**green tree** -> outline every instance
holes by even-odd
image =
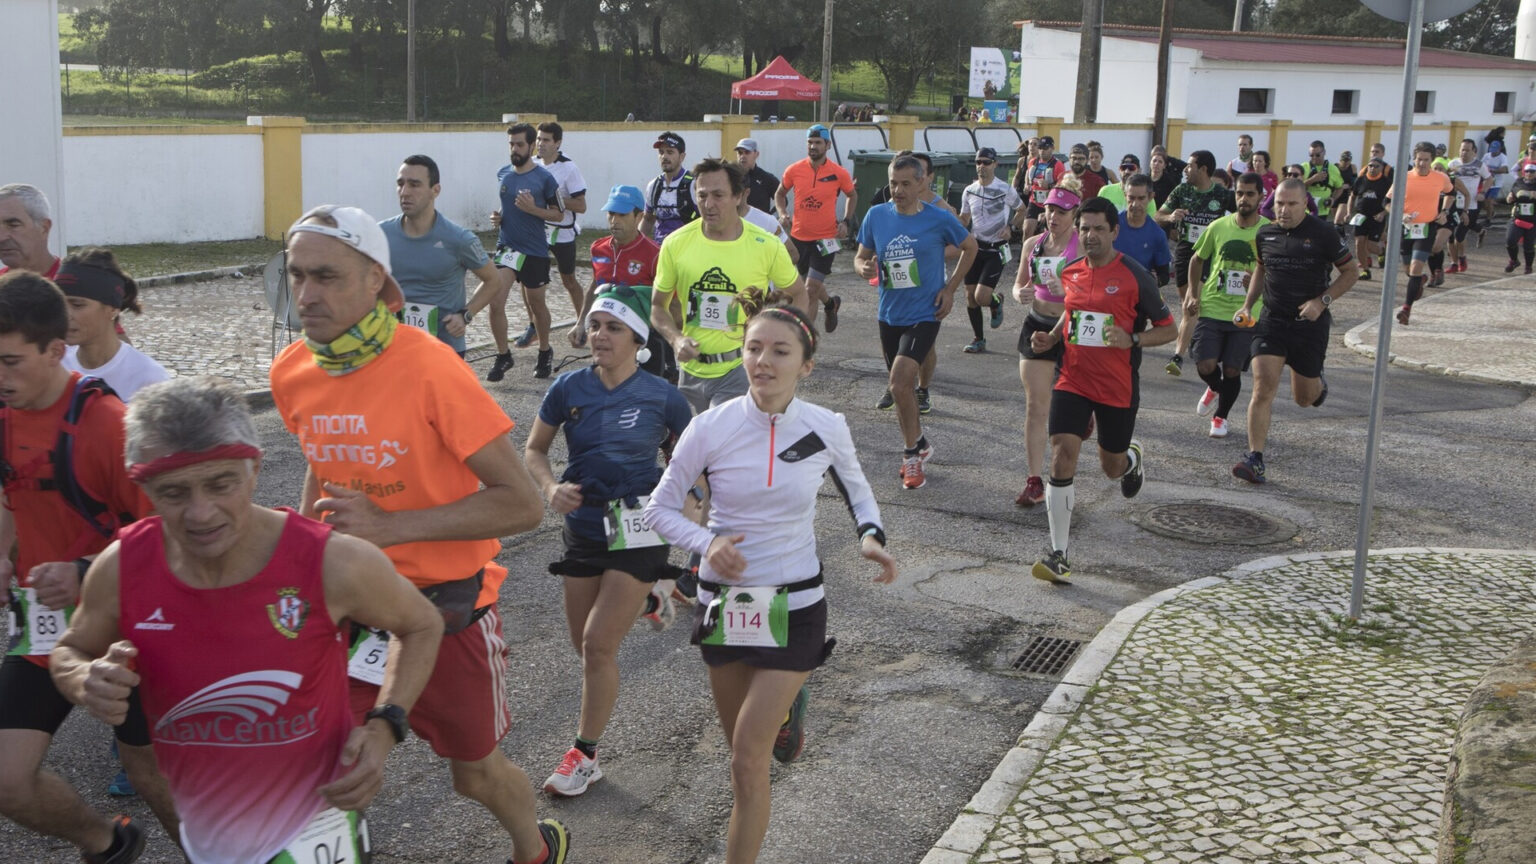
[[[846,0],[837,6],[838,20],[835,25],[838,40],[852,45],[854,58],[869,61],[881,74],[886,84],[886,101],[892,111],[904,111],[922,81],[942,72],[947,76],[957,75],[964,61],[959,54],[974,40],[975,22],[982,20],[986,0],[950,0],[942,15],[935,16],[926,0]]]

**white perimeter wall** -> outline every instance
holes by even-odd
[[[61,231],[68,203],[64,201],[58,66],[57,0],[0,0],[0,32],[5,38],[0,53],[0,130],[0,184],[27,183],[40,188],[52,203],[55,228],[49,239],[55,253],[61,252]]]

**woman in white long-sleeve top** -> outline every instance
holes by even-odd
[[[825,661],[836,641],[826,637],[827,609],[813,525],[817,492],[828,472],[847,502],[864,557],[881,565],[875,582],[888,583],[896,577],[896,562],[887,552],[878,506],[858,462],[847,423],[841,415],[795,398],[797,383],[811,373],[817,334],[807,316],[795,307],[767,306],[747,321],[743,351],[750,392],[698,415],[677,442],[671,461],[643,513],[647,524],[675,545],[703,555],[693,636],[708,667],[711,688],[732,757],[733,809],[728,832],[726,864],[755,863],[770,817],[770,755],[785,763],[797,757],[803,744],[807,676]],[[707,472],[713,503],[707,528],[689,521],[681,511],[690,485]]]

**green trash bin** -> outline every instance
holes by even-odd
[[[851,172],[857,186],[859,197],[856,217],[861,224],[876,193],[888,184],[889,166],[897,151],[887,150],[852,150],[848,155],[853,164]],[[940,196],[958,208],[958,197],[963,190],[965,184],[955,187],[952,180],[952,172],[959,162],[952,154],[938,153],[927,153],[934,166],[931,188]]]

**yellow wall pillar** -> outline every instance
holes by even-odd
[[[1271,157],[1270,169],[1277,174],[1282,174],[1282,169],[1287,161],[1286,151],[1292,121],[1285,119],[1272,119],[1269,125],[1269,138],[1268,151]]]
[[[1166,140],[1162,142],[1169,155],[1183,159],[1185,154],[1183,143],[1183,137],[1188,121],[1184,118],[1169,118],[1166,122]]]
[[[1065,118],[1055,117],[1038,117],[1037,122],[1037,128],[1036,133],[1037,137],[1050,136],[1054,144],[1054,149],[1059,152],[1065,147],[1061,139],[1061,129]]]
[[[1384,121],[1369,120],[1364,122],[1363,143],[1361,157],[1356,160],[1357,164],[1363,167],[1370,159],[1369,153],[1372,146],[1383,141]]]
[[[753,117],[749,115],[725,115],[722,119],[720,133],[720,147],[718,152],[721,158],[729,159],[733,155],[736,143],[742,138],[750,137],[753,123]]]
[[[1450,122],[1447,145],[1447,150],[1449,158],[1459,158],[1458,154],[1462,139],[1467,137],[1467,122],[1458,120]]]
[[[261,127],[263,152],[264,234],[269,239],[282,240],[287,229],[303,213],[302,136],[306,118],[283,116],[252,116],[247,118],[248,125]]]
[[[889,148],[894,151],[915,149],[915,136],[918,118],[912,115],[890,115],[889,120]]]

